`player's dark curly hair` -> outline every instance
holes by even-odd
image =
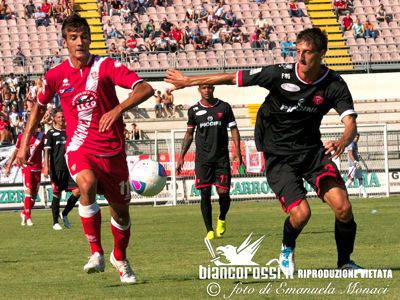
[[[86,31],[90,34],[90,27],[86,19],[82,17],[75,13],[69,16],[63,21],[62,28],[62,37],[65,39],[67,36],[67,31]]]
[[[317,27],[313,27],[313,28],[306,29],[302,31],[297,35],[296,44],[303,42],[309,43],[315,46],[315,47],[319,52],[323,51],[327,51],[328,41],[327,35],[326,32]]]

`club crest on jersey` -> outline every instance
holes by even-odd
[[[72,101],[72,105],[77,107],[78,112],[81,111],[85,110],[92,109],[97,105],[97,101],[98,97],[96,92],[88,90],[87,90],[77,94],[73,99]]]
[[[320,105],[324,103],[324,98],[320,95],[314,95],[313,99],[313,103],[316,105]]]
[[[223,117],[223,112],[217,112],[217,117],[218,119],[222,119]]]

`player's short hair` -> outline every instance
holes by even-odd
[[[82,17],[75,13],[69,16],[63,21],[62,28],[62,37],[65,39],[67,36],[67,31],[87,31],[90,35],[90,27],[86,19]]]
[[[209,87],[214,88],[214,85],[210,84],[201,84],[200,83],[199,88],[203,87],[207,87],[205,86]]]
[[[55,108],[53,111],[53,116],[54,116],[58,113],[63,113],[62,109],[60,108]]]
[[[360,137],[360,134],[357,132],[355,136],[356,137]]]
[[[317,27],[312,27],[314,28],[309,28],[302,31],[298,34],[296,40],[296,44],[300,43],[301,42],[306,42],[315,46],[315,47],[319,52],[323,51],[327,51],[328,44],[328,40],[326,32]]]

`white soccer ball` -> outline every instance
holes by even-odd
[[[136,193],[140,195],[149,197],[154,196],[160,193],[164,188],[166,184],[167,177],[166,172],[163,166],[159,163],[150,159],[145,159],[137,162],[133,166],[130,170],[130,180],[132,188]]]

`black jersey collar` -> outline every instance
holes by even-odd
[[[309,85],[313,85],[318,83],[322,81],[328,74],[330,70],[327,67],[325,73],[318,79],[315,81],[311,83],[309,83],[305,81],[302,79],[301,78],[298,72],[298,63],[296,63],[295,66],[295,73],[298,80],[304,84]]]
[[[209,108],[214,107],[217,105],[218,105],[218,104],[220,101],[218,98],[214,105],[208,106],[205,105],[201,103],[201,100],[198,101],[199,105],[205,108]]]

